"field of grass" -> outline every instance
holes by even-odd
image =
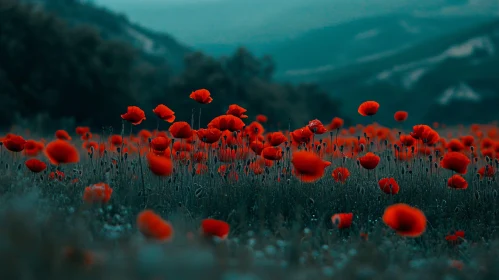
[[[245,119],[243,108],[231,107],[227,113],[210,122],[208,130],[198,129],[196,114],[190,124],[172,120],[173,111],[146,109],[147,121],[140,110],[129,108],[123,119],[121,133],[114,135],[108,131],[90,131],[84,127],[58,132],[54,135],[34,136],[19,127],[0,138],[0,279],[327,279],[498,279],[499,242],[497,227],[499,128],[492,124],[447,128],[441,125],[417,126],[410,132],[375,124],[345,128],[339,119],[325,125],[313,119],[306,127],[274,134],[264,130],[266,120],[261,117],[256,121]],[[220,227],[210,230],[203,221],[209,217],[230,225],[228,236],[219,233]],[[387,208],[402,203],[424,216],[413,215],[402,210],[388,213]],[[163,118],[155,131],[140,130],[140,122],[155,121]],[[138,219],[145,210],[153,210],[161,219]],[[103,182],[112,189],[112,193],[99,192]],[[336,219],[338,213],[353,213],[351,222],[343,215]],[[349,174],[338,175],[338,167],[346,168]],[[389,185],[382,183],[384,178],[393,178]],[[208,99],[194,98],[197,102],[208,103]]]

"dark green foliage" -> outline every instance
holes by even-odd
[[[177,120],[191,121],[191,107],[198,112],[198,105],[187,96],[196,89],[206,88],[212,92],[214,102],[208,106],[203,106],[203,124],[226,110],[230,104],[236,103],[246,108],[251,118],[260,113],[268,115],[272,127],[287,127],[289,122],[295,126],[302,126],[315,117],[327,122],[338,114],[338,103],[334,102],[323,92],[314,86],[300,86],[282,85],[271,81],[275,66],[270,57],[256,58],[243,48],[228,58],[216,59],[194,52],[183,59],[184,66],[171,68],[169,62],[156,53],[144,52],[123,41],[124,37],[116,36],[127,30],[117,30],[113,24],[129,24],[126,20],[116,16],[105,19],[110,13],[85,4],[50,1],[46,4],[46,9],[63,14],[65,18],[72,18],[71,27],[56,17],[35,6],[22,4],[14,0],[0,0],[0,94],[2,98],[0,117],[0,126],[5,127],[13,123],[16,115],[29,120],[46,112],[51,119],[74,118],[77,124],[88,124],[99,129],[103,126],[119,127],[119,117],[129,105],[137,105],[144,109],[148,118],[153,119],[152,109],[160,103],[165,104],[177,113]],[[129,26],[166,46],[172,46],[167,51],[180,55],[187,53],[167,36],[159,35],[136,26]],[[146,128],[156,128],[156,121],[145,124]],[[77,24],[92,22],[94,27]]]

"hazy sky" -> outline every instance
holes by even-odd
[[[131,21],[156,30],[169,33],[186,44],[195,45],[210,43],[236,43],[259,42],[282,39],[294,36],[308,30],[362,17],[391,13],[442,10],[444,6],[448,10],[449,4],[467,4],[468,0],[93,0],[98,4],[127,15]],[[469,0],[470,4],[476,2],[484,3],[498,0]],[[459,10],[473,12],[469,8]]]

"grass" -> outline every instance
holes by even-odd
[[[377,138],[366,148],[382,157],[376,170],[367,171],[357,164],[357,156],[366,153],[362,150],[351,156],[349,146],[342,147],[347,157],[338,156],[339,148],[333,155],[327,145],[321,145],[324,159],[332,162],[322,179],[314,183],[303,183],[291,173],[292,150],[283,145],[285,156],[258,176],[245,170],[255,155],[251,151],[246,158],[230,162],[231,170],[239,173],[237,182],[230,176],[221,176],[217,171],[221,164],[218,155],[219,145],[214,146],[208,160],[208,173],[201,175],[193,173],[189,161],[175,160],[174,174],[169,177],[157,177],[150,172],[144,155],[129,153],[120,160],[120,152],[109,147],[101,155],[96,151],[80,151],[81,160],[77,164],[56,166],[51,165],[42,173],[35,175],[24,166],[25,154],[8,152],[2,145],[0,164],[0,270],[3,279],[330,279],[481,279],[496,279],[499,275],[496,263],[499,258],[497,226],[497,176],[481,179],[476,172],[489,161],[479,153],[463,176],[470,185],[465,191],[447,188],[447,179],[454,173],[439,166],[435,156],[416,155],[405,162],[397,160],[390,146],[397,140],[385,141]],[[381,218],[386,207],[401,201],[424,211],[428,224],[424,234],[417,238],[401,237],[385,225]],[[175,231],[173,241],[161,243],[145,239],[138,230],[135,221],[138,213],[145,208],[152,209],[173,225]],[[230,236],[225,240],[203,238],[199,233],[201,220],[209,217],[224,220],[231,225]],[[114,189],[110,202],[104,205],[87,204],[82,201],[84,187],[104,181]],[[338,229],[331,223],[331,215],[344,212],[354,212],[353,225],[347,229]],[[378,179],[394,177],[400,186],[400,192],[395,195],[384,194],[378,186]],[[352,174],[345,183],[335,182],[331,175],[333,169],[339,166],[347,167]],[[466,236],[462,243],[457,245],[449,244],[444,237],[455,230],[465,230]],[[453,137],[472,133],[461,129],[448,129],[439,133],[453,132]],[[65,173],[64,179],[49,179],[49,174],[57,169]],[[70,141],[79,148],[84,141],[77,139]],[[498,128],[481,127],[485,133]],[[104,143],[107,137],[104,133],[98,141]],[[321,141],[333,146],[326,136]],[[360,233],[368,233],[368,240],[361,237]],[[41,153],[38,158],[48,162]],[[390,135],[397,135],[396,129]]]

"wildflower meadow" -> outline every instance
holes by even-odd
[[[499,128],[497,123],[450,127],[437,123],[427,124],[411,123],[411,112],[397,111],[371,100],[358,105],[358,111],[348,113],[364,115],[365,123],[347,126],[339,115],[324,123],[316,119],[294,128],[287,124],[277,124],[260,112],[250,112],[234,103],[214,119],[203,118],[203,110],[218,96],[206,89],[199,89],[183,97],[193,105],[189,108],[170,108],[165,103],[153,108],[123,107],[122,127],[99,130],[83,126],[60,129],[49,135],[33,135],[28,128],[16,127],[0,136],[0,237],[1,279],[291,279],[499,279],[498,208]],[[399,127],[385,127],[377,123],[376,114],[382,110],[391,110]],[[175,111],[192,111],[192,118],[187,120],[176,119]],[[151,131],[141,128],[146,122],[157,128]]]

